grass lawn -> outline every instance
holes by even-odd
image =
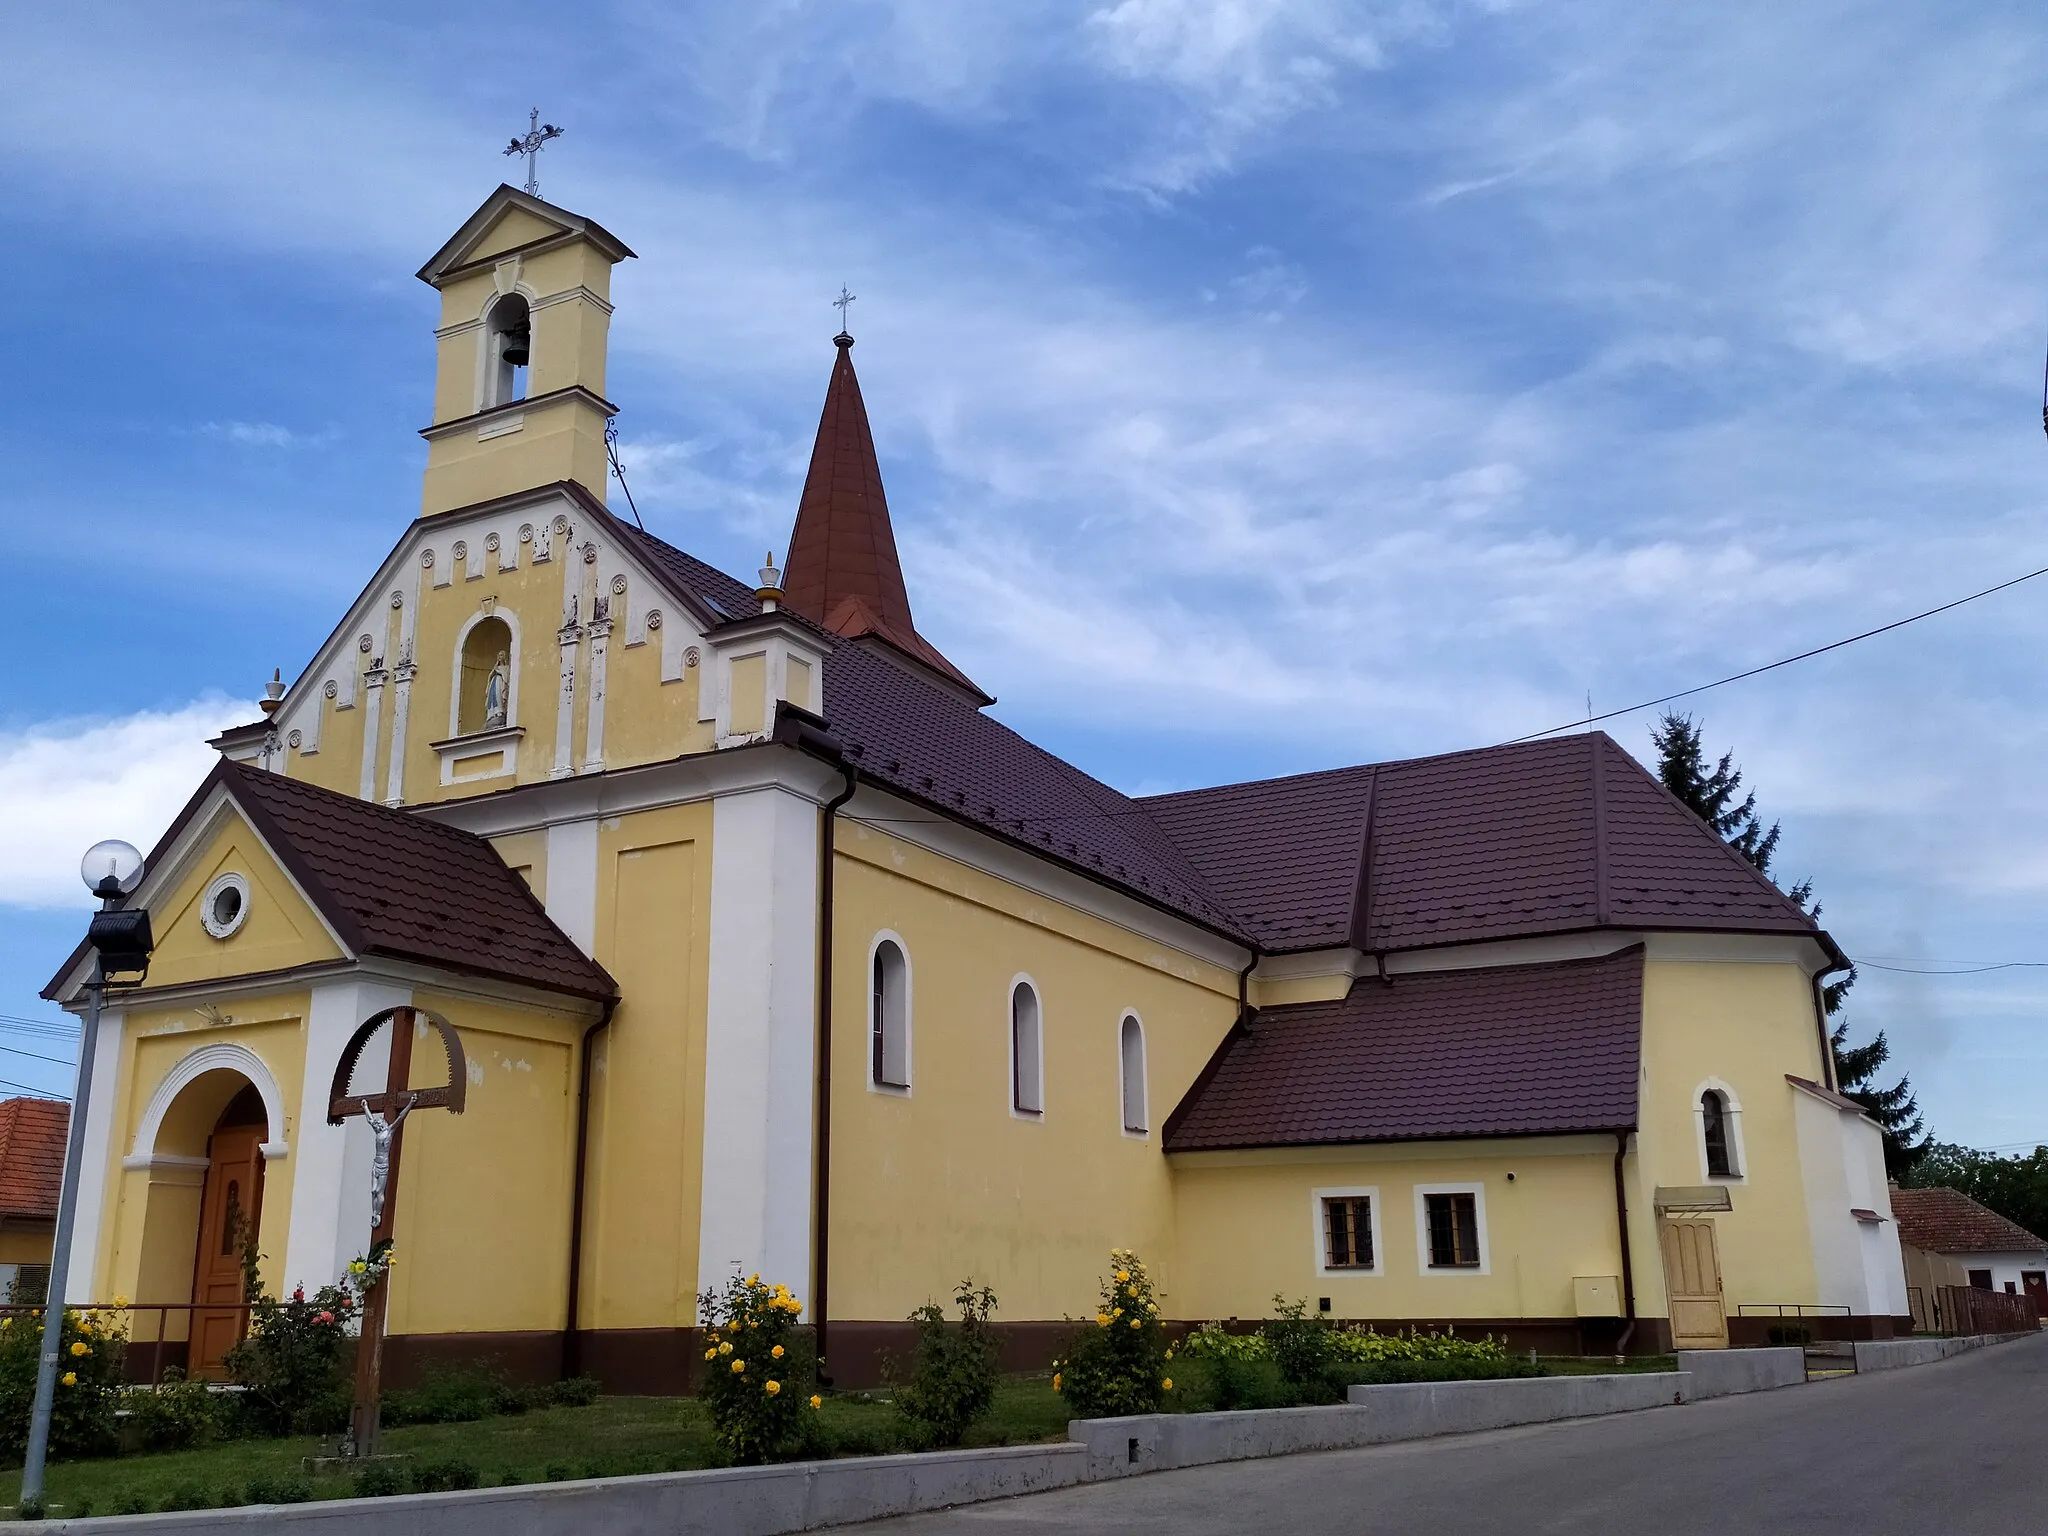
[[[475,1467],[482,1485],[682,1470],[717,1465],[706,1420],[693,1398],[613,1397],[587,1407],[559,1407],[459,1424],[411,1426],[384,1431],[383,1449],[411,1456],[412,1467],[453,1460]],[[218,1507],[249,1502],[248,1484],[301,1479],[303,1458],[326,1453],[326,1442],[311,1438],[236,1441],[193,1450],[51,1464],[45,1483],[51,1517],[160,1510],[169,1499],[180,1507]],[[1044,1377],[1005,1380],[992,1415],[973,1428],[966,1443],[984,1446],[1064,1439],[1069,1413]],[[871,1454],[907,1449],[895,1409],[880,1397],[856,1394],[828,1400],[821,1413],[825,1429],[842,1453]],[[336,1476],[309,1480],[315,1498],[343,1498],[355,1492],[351,1478]],[[11,1516],[21,1482],[19,1468],[0,1473],[0,1506]]]

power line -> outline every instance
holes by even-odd
[[[67,1038],[76,1038],[79,1032],[77,1025],[59,1021],[39,1020],[18,1016],[0,1014],[0,1027],[25,1033],[42,1034]]]
[[[1947,603],[1816,648],[1710,682],[1653,699],[1514,738],[1502,745],[1530,741],[1660,705],[1763,674],[1858,642],[1951,610],[2047,574],[2047,566]]]
[[[2019,968],[2031,968],[2048,969],[2048,962],[2003,962],[1979,964],[1964,962],[1952,962],[1951,968],[1941,969],[1923,967],[1885,964],[1866,960],[1856,960],[1856,968],[1896,973],[1932,976],[1966,976]],[[1944,962],[1933,962],[1937,967]]]
[[[27,1096],[70,1103],[70,1096],[32,1087],[0,1078],[0,1088],[8,1089]]]
[[[76,1060],[46,1056],[16,1047],[0,1045],[0,1052],[21,1056],[65,1067],[76,1067]]]

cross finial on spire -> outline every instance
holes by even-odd
[[[833,305],[841,311],[841,329],[835,341],[850,342],[852,339],[848,330],[848,312],[850,304],[856,301],[857,296],[850,293],[843,283],[839,296],[832,301]]]
[[[529,131],[525,136],[512,138],[503,152],[506,156],[525,155],[527,173],[524,189],[529,196],[538,196],[537,155],[546,142],[562,135],[565,130],[557,125],[540,123],[537,106],[530,111]]]

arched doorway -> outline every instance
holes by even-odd
[[[191,1375],[218,1377],[224,1373],[223,1359],[243,1335],[247,1315],[241,1310],[245,1299],[244,1251],[257,1240],[260,1221],[264,1162],[262,1147],[268,1128],[268,1110],[255,1085],[246,1082],[220,1112],[207,1142],[207,1167],[201,1198],[191,1299],[194,1305],[188,1369]]]

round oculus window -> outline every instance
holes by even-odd
[[[249,887],[245,877],[236,873],[226,873],[215,878],[207,887],[202,897],[200,909],[202,924],[209,935],[217,939],[225,939],[237,932],[246,920],[249,902]]]

